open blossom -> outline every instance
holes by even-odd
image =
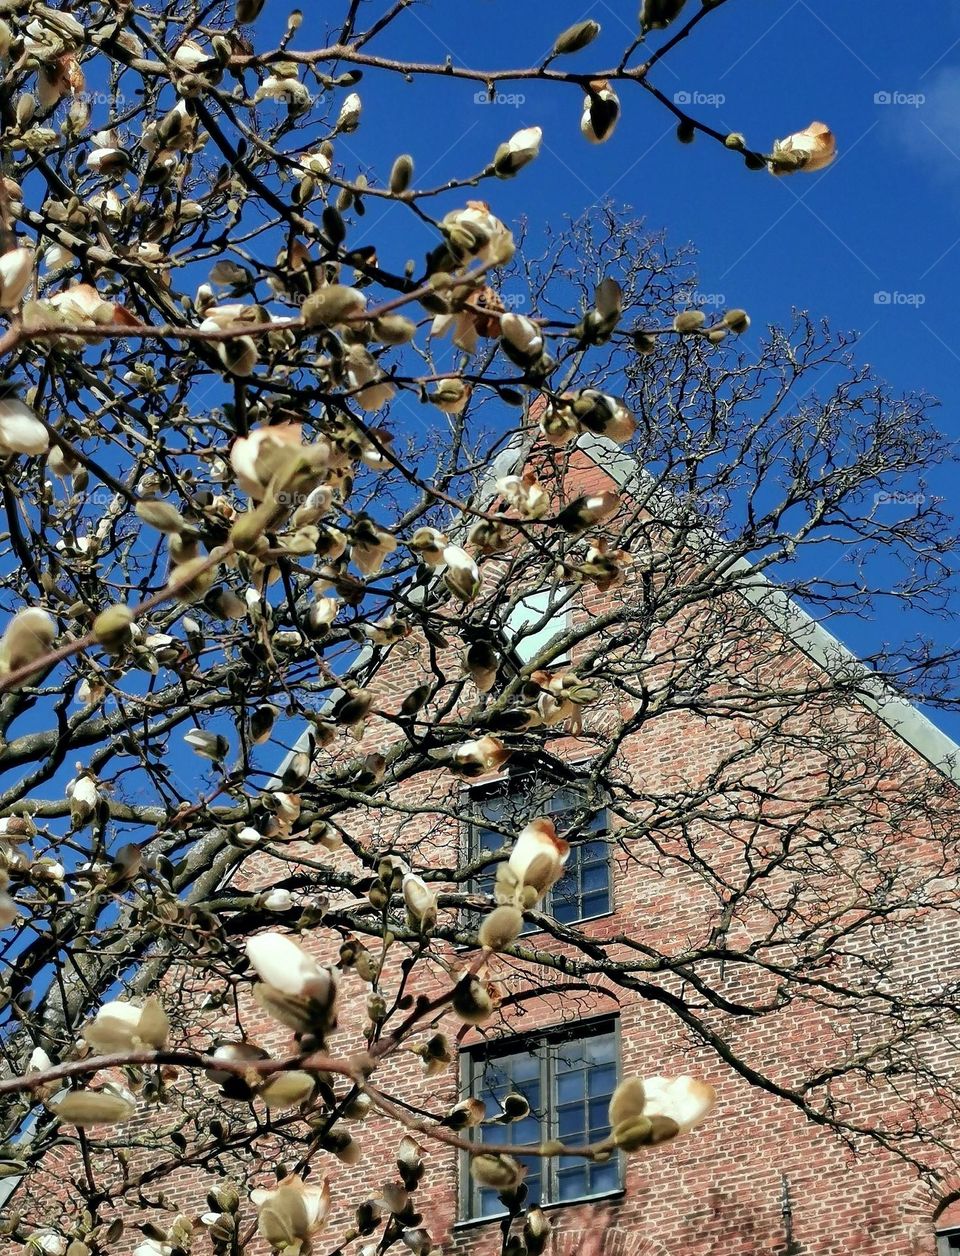
[[[261,980],[279,992],[302,998],[310,998],[327,1002],[335,985],[335,975],[332,969],[321,964],[308,954],[291,938],[282,934],[270,932],[257,935],[247,940],[245,948],[248,959]]]
[[[594,80],[589,85],[592,90],[584,98],[580,127],[582,133],[589,142],[599,144],[610,138],[614,131],[620,116],[620,103],[617,95],[610,86],[608,80]]]
[[[524,519],[534,520],[542,517],[550,508],[550,498],[548,493],[536,479],[533,473],[528,471],[521,476],[513,475],[502,477],[496,481],[496,488],[506,504],[516,511]]]
[[[444,580],[450,590],[463,602],[472,601],[481,589],[481,577],[478,567],[469,554],[459,546],[449,545],[443,549],[443,560],[446,565]]]
[[[464,260],[474,259],[482,263],[493,265],[503,265],[513,257],[515,249],[512,233],[491,212],[487,203],[482,201],[469,201],[466,208],[449,212],[441,222],[440,226],[453,253]]]
[[[309,1251],[310,1238],[324,1228],[330,1209],[330,1191],[326,1179],[319,1183],[308,1183],[293,1174],[282,1180],[275,1189],[262,1188],[251,1191],[250,1200],[257,1207],[259,1232],[276,1250],[298,1245],[302,1254]]]
[[[689,1076],[666,1077],[655,1075],[646,1078],[630,1077],[618,1085],[609,1103],[609,1122],[614,1143],[627,1152],[668,1141],[695,1128],[709,1115],[716,1103],[716,1091],[709,1084]]]
[[[500,316],[505,308],[497,292],[488,285],[471,296],[469,303],[459,310],[434,316],[429,336],[442,337],[452,331],[453,344],[470,354],[476,353],[480,338],[496,338],[500,333]]]
[[[507,865],[518,886],[534,890],[539,899],[563,874],[564,865],[570,853],[570,844],[558,836],[553,822],[546,818],[538,818],[526,825],[516,840]]]
[[[159,1048],[165,1045],[169,1030],[168,1019],[157,999],[152,996],[141,1006],[125,1001],[114,1001],[104,1004],[98,1011],[95,1018],[83,1031],[83,1037],[95,1050],[105,1054],[143,1048]]]
[[[45,452],[49,446],[49,436],[46,428],[30,407],[16,397],[0,398],[0,454],[22,454],[28,456],[36,456]]]
[[[513,134],[508,141],[500,145],[496,151],[493,162],[494,171],[500,178],[510,178],[539,155],[542,138],[542,131],[540,127],[534,126],[521,129]]]
[[[263,500],[273,474],[288,459],[290,447],[301,446],[301,428],[299,424],[290,423],[255,429],[247,436],[237,438],[230,450],[230,463],[240,488],[256,501]]]
[[[365,411],[374,411],[385,405],[395,396],[396,387],[388,380],[372,355],[360,346],[352,346],[347,359],[346,382],[358,405]]]
[[[179,44],[173,58],[174,62],[181,70],[190,71],[196,70],[202,63],[211,59],[211,54],[198,43],[191,39],[186,39]]]
[[[713,1087],[690,1076],[667,1077],[656,1075],[642,1079],[646,1098],[644,1114],[649,1117],[660,1116],[672,1121],[677,1125],[680,1132],[687,1132],[702,1122],[710,1113],[716,1102],[716,1093]]]
[[[7,251],[0,256],[0,308],[7,310],[14,308],[20,301],[30,281],[33,272],[35,257],[32,249],[19,247]]]
[[[835,159],[837,149],[835,136],[825,124],[815,121],[803,130],[775,142],[773,152],[774,160],[769,165],[771,172],[778,175],[793,173],[799,170],[813,172],[823,169]]]
[[[450,763],[451,769],[461,776],[467,778],[479,776],[499,769],[509,758],[512,753],[499,738],[488,734],[480,738],[461,743],[453,753]]]

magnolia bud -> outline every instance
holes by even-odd
[[[55,624],[49,615],[39,608],[29,607],[18,612],[9,623],[0,642],[0,675],[15,671],[41,658],[51,649],[56,633]]]
[[[413,158],[408,154],[402,154],[395,159],[391,170],[389,180],[389,190],[395,194],[400,194],[408,188],[413,175],[414,165]]]
[[[104,1091],[74,1091],[49,1106],[60,1120],[82,1128],[100,1124],[113,1124],[128,1120],[134,1115],[135,1109],[134,1104],[120,1095]]]
[[[743,333],[749,328],[751,320],[745,310],[739,309],[732,309],[725,312],[723,319],[724,324],[733,332],[738,335]]]
[[[676,315],[673,321],[674,330],[682,334],[692,333],[700,329],[706,321],[705,314],[700,310],[691,309],[680,312]]]
[[[637,1150],[653,1141],[654,1128],[651,1120],[641,1115],[622,1122],[613,1129],[612,1136],[617,1147],[624,1151],[629,1152]],[[675,1127],[675,1132],[679,1133],[679,1127]],[[656,1141],[667,1141],[662,1138]]]
[[[501,1191],[512,1189],[519,1184],[523,1176],[523,1169],[512,1156],[483,1153],[472,1157],[470,1165],[471,1176],[478,1185]]]
[[[540,1256],[546,1246],[551,1230],[550,1222],[541,1208],[536,1207],[528,1210],[523,1232],[523,1238],[529,1256]]]
[[[265,1082],[259,1089],[257,1093],[268,1108],[280,1108],[296,1106],[306,1101],[312,1093],[315,1085],[314,1078],[306,1072],[295,1070],[278,1074]]]
[[[155,500],[140,500],[136,506],[136,513],[139,518],[149,525],[166,534],[181,534],[188,526],[183,517],[175,507],[167,502]]]
[[[483,921],[478,932],[478,938],[481,945],[491,951],[501,951],[517,939],[523,927],[522,913],[516,907],[503,905],[494,909]]]
[[[466,974],[455,986],[451,1001],[452,1008],[462,1021],[468,1024],[481,1024],[493,1014],[494,1006],[491,996],[478,979],[473,974]]]
[[[599,23],[593,20],[585,20],[577,23],[567,28],[556,38],[553,48],[553,55],[561,55],[575,53],[588,46],[600,34],[601,27]]]
[[[115,605],[100,613],[96,618],[93,625],[94,640],[112,655],[118,655],[125,649],[131,638],[132,613],[128,607],[121,605]]]
[[[309,328],[321,326],[332,326],[346,318],[363,313],[366,307],[366,299],[362,292],[354,288],[334,284],[322,288],[312,294],[304,301],[301,312],[305,325]]]
[[[678,17],[687,0],[643,0],[640,13],[640,22],[643,30],[664,29]]]

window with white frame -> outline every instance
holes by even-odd
[[[938,1232],[936,1237],[937,1241],[937,1256],[956,1256],[960,1251],[960,1227]]]
[[[490,1044],[464,1053],[461,1060],[465,1093],[486,1103],[488,1119],[496,1117],[507,1094],[521,1094],[531,1110],[521,1121],[480,1126],[476,1134],[486,1144],[534,1145],[557,1138],[572,1149],[600,1141],[609,1134],[608,1106],[618,1079],[617,1023],[608,1019]],[[527,1205],[560,1203],[609,1194],[623,1188],[621,1157],[616,1153],[601,1164],[573,1156],[520,1158],[526,1169]],[[466,1220],[493,1217],[506,1211],[495,1190],[479,1187],[470,1177],[465,1156],[462,1168],[461,1213]]]

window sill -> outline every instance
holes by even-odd
[[[550,1212],[565,1208],[579,1207],[624,1198],[626,1188],[620,1187],[614,1190],[586,1196],[581,1196],[574,1199],[540,1204],[539,1207],[545,1212]],[[500,1224],[507,1213],[503,1212],[476,1218],[461,1219],[455,1222],[453,1228],[454,1234],[469,1231],[491,1223]]]

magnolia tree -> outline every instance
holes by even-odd
[[[837,1106],[830,1083],[912,1076],[951,1106],[951,1083],[924,1063],[929,1036],[955,1030],[956,993],[894,983],[886,931],[950,909],[949,790],[906,760],[880,815],[874,779],[860,769],[877,730],[839,716],[884,683],[935,702],[948,696],[956,656],[921,640],[876,654],[871,677],[853,667],[806,672],[753,595],[771,573],[818,614],[867,612],[877,597],[940,609],[951,539],[934,500],[878,510],[944,455],[920,397],[895,398],[852,359],[848,343],[807,320],[757,336],[745,312],[691,309],[692,261],[605,206],[525,252],[522,226],[496,211],[505,178],[536,194],[540,128],[526,127],[474,162],[464,146],[423,186],[409,154],[389,152],[389,118],[362,98],[436,76],[451,91],[535,82],[567,102],[571,144],[602,144],[646,99],[676,116],[679,139],[717,142],[750,178],[818,171],[835,155],[823,123],[757,148],[686,113],[656,86],[658,65],[725,4],[646,0],[618,60],[598,63],[592,19],[548,36],[549,54],[527,68],[473,70],[390,55],[408,33],[408,1],[285,18],[261,3],[45,5],[7,0],[0,23],[4,110],[0,288],[3,334],[0,704],[0,1097],[10,1240],[73,1256],[121,1248],[160,1256],[203,1242],[236,1253],[257,1236],[289,1255],[364,1234],[370,1252],[434,1246],[416,1199],[428,1142],[465,1150],[476,1182],[497,1189],[519,1226],[509,1250],[536,1256],[548,1240],[545,1214],[527,1209],[519,1157],[643,1155],[709,1117],[714,1091],[694,1077],[628,1077],[612,1095],[609,1135],[589,1146],[490,1144],[483,1121],[522,1118],[522,1096],[492,1115],[470,1100],[450,1111],[390,1093],[383,1066],[413,1050],[427,1077],[448,1069],[462,1028],[499,1023],[498,965],[508,960],[536,993],[552,970],[570,1015],[590,982],[657,1004],[740,1074],[855,1144],[869,1137],[918,1161],[924,1142],[953,1153],[911,1106]],[[608,808],[619,853],[655,878],[693,876],[699,888],[697,931],[604,943],[542,909],[596,807]],[[795,1004],[846,1014],[870,1006],[869,1053],[845,1046],[788,1082],[733,1045],[732,1025]],[[495,857],[429,849],[424,834],[472,809],[448,789],[508,764],[522,764],[530,788]],[[724,744],[707,782],[638,780],[626,752],[673,718],[747,730],[738,746]],[[370,1112],[395,1128],[398,1177],[332,1200],[324,1169],[331,1155],[355,1164]],[[517,651],[516,609],[531,589],[547,595],[532,635],[568,607],[593,607],[526,660]],[[156,1214],[165,1176],[188,1164],[213,1193],[205,1214]],[[603,490],[568,491],[570,467],[592,446],[624,474]],[[558,779],[579,792],[571,829],[560,837],[544,803]],[[347,973],[362,999],[349,1043],[333,1032]],[[51,1155],[71,1185],[58,1202],[32,1186]],[[920,864],[901,859],[889,834],[911,831],[925,847]],[[285,1156],[284,1179],[250,1191],[252,1173]],[[277,1026],[266,1045],[246,1030],[251,1006]],[[408,226],[432,241],[425,259],[406,262]],[[571,768],[560,743],[575,734],[592,752]],[[376,248],[363,215],[390,211]],[[724,965],[748,976],[735,998],[725,987]]]

